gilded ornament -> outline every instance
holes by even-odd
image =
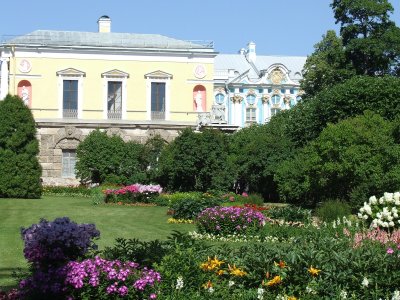
[[[283,80],[284,79],[284,75],[282,71],[278,68],[275,68],[270,74],[269,78],[272,82],[272,83],[276,85],[280,84]]]
[[[241,103],[243,101],[243,97],[241,95],[237,94],[236,94],[232,97],[231,98],[232,102],[235,103]]]
[[[261,98],[263,104],[268,103],[270,99],[270,96],[267,94],[263,94]]]

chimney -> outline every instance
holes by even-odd
[[[244,48],[241,48],[238,52],[239,54],[244,55],[246,51]]]
[[[256,59],[256,44],[253,42],[249,42],[247,46],[247,53],[246,57],[249,62],[251,62],[255,63]]]
[[[98,32],[103,33],[110,33],[111,31],[111,20],[109,16],[105,15],[104,15],[99,18],[97,24],[98,22]]]

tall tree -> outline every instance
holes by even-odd
[[[36,138],[36,128],[34,119],[30,110],[18,96],[7,95],[3,101],[0,101],[0,193],[0,197],[23,198],[40,198],[42,191],[40,179],[41,175],[41,168],[37,156],[39,152],[39,144]]]
[[[344,49],[347,59],[352,62],[354,68],[359,75],[380,75],[396,73],[399,69],[400,47],[400,30],[390,18],[390,15],[394,10],[388,0],[333,0],[332,6],[336,23],[340,23],[340,33],[343,41]]]
[[[345,80],[355,75],[355,72],[353,68],[346,58],[341,37],[337,37],[335,30],[329,30],[323,37],[322,41],[321,41],[314,46],[315,50],[313,54],[307,58],[306,62],[303,69],[303,79],[301,83],[301,87],[308,96],[312,96],[328,87],[332,86]]]

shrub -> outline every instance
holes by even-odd
[[[208,194],[202,194],[200,198],[195,197],[181,200],[174,203],[169,207],[172,213],[172,217],[176,219],[193,219],[202,211],[206,208],[211,207],[217,206],[221,204],[221,200],[212,196]]]
[[[85,186],[79,185],[81,186],[44,186],[43,189],[43,194],[46,195],[67,196],[71,197],[75,196],[84,197],[92,197],[93,195],[93,190]]]
[[[161,277],[159,273],[147,268],[139,269],[139,264],[135,262],[120,262],[119,260],[109,261],[96,256],[94,259],[87,259],[81,262],[71,262],[67,264],[66,284],[72,291],[72,296],[76,296],[80,299],[119,299],[125,297],[129,297],[129,299],[153,299],[157,298],[155,285],[161,281]]]
[[[51,222],[43,219],[37,224],[33,224],[28,228],[22,228],[21,233],[24,243],[24,255],[30,265],[31,276],[25,279],[20,281],[21,297],[24,299],[63,299],[66,295],[66,290],[64,285],[65,277],[67,273],[66,265],[69,261],[81,258],[90,250],[98,248],[92,241],[100,235],[94,224],[77,224],[65,217],[63,218],[58,218]]]
[[[288,222],[302,222],[308,225],[311,221],[311,210],[305,209],[303,208],[290,205],[285,205],[287,206],[280,206],[282,207],[275,206],[271,207],[266,215],[272,219],[281,219]]]
[[[155,263],[159,263],[164,255],[167,253],[170,248],[168,243],[165,241],[154,240],[152,241],[141,241],[137,239],[131,239],[117,238],[115,244],[111,247],[106,247],[102,252],[102,256],[109,260],[132,261],[136,262],[143,266],[150,267]]]
[[[384,193],[384,195],[378,199],[374,196],[370,197],[368,203],[364,201],[364,206],[359,210],[358,217],[364,220],[368,223],[370,227],[375,228],[381,227],[387,230],[392,230],[395,228],[400,228],[400,220],[399,216],[400,212],[400,191],[395,193]]]
[[[156,198],[162,191],[161,185],[144,185],[136,183],[135,184],[112,190],[105,190],[105,203],[116,203],[120,202],[125,203],[152,203],[154,198]]]
[[[19,97],[15,96],[7,95],[3,101],[0,101],[0,193],[0,197],[19,198],[40,198],[42,192],[41,181],[41,168],[37,156],[39,152],[38,140],[36,138],[36,125],[32,114],[30,110]]]
[[[331,222],[340,218],[349,216],[351,213],[351,209],[349,205],[349,204],[339,200],[330,200],[332,201],[327,201],[322,203],[316,210],[315,214],[320,220],[328,222]]]
[[[43,219],[37,224],[34,224],[27,228],[22,228],[21,233],[24,243],[24,256],[28,261],[40,267],[54,264],[58,264],[81,257],[88,251],[97,248],[92,239],[99,237],[100,233],[96,228],[94,224],[78,224],[72,221],[67,217],[58,218],[51,222]]]
[[[244,207],[245,208],[237,207],[216,207],[212,208],[207,208],[199,214],[196,220],[196,227],[200,233],[221,234],[245,234],[247,233],[252,234],[260,230],[265,225],[266,219],[263,214],[250,208]]]

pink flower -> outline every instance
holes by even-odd
[[[388,248],[386,252],[388,254],[393,254],[394,252],[395,251],[391,248]]]

